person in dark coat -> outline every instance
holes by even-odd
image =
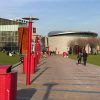
[[[86,50],[84,50],[83,53],[83,63],[85,67],[86,65],[88,54],[86,52]]]
[[[81,64],[82,56],[83,55],[82,52],[79,52],[77,57],[78,61],[78,64]]]

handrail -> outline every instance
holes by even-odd
[[[23,63],[21,61],[13,65],[11,65],[11,69],[13,69],[17,67],[19,65]]]

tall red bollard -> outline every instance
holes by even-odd
[[[35,42],[36,46],[35,44],[35,50],[36,62],[36,66],[39,62],[41,53],[40,55],[41,51],[40,48],[40,44],[39,39],[40,38],[36,37]]]
[[[28,37],[28,44],[27,57],[27,66],[26,79],[26,85],[30,85],[30,73],[31,59],[31,47],[32,33],[32,21],[29,21],[29,27],[28,25],[29,30]]]
[[[37,50],[38,56],[37,55],[38,59],[38,64],[40,60],[40,43],[38,38],[37,46]]]
[[[35,67],[37,67],[38,62],[37,61],[38,57],[37,59],[37,51],[35,54]]]
[[[31,54],[31,62],[30,73],[33,74],[35,73],[35,58],[34,54]]]
[[[30,74],[34,74],[35,72],[35,59],[34,54],[31,54],[31,59],[30,70]],[[27,72],[27,56],[24,56],[23,61],[23,73],[26,74]]]
[[[38,58],[37,45],[38,37],[36,37],[35,42],[35,67],[37,67],[38,62]]]
[[[30,85],[30,73],[31,59],[31,49],[32,35],[32,20],[38,20],[38,18],[34,18],[31,17],[27,18],[22,18],[28,20],[29,20],[28,30],[29,28],[28,33],[28,44],[27,57],[27,66],[26,79],[26,85]]]
[[[23,61],[23,73],[26,74],[27,68],[27,56],[24,56]]]

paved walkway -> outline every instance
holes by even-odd
[[[66,58],[64,58],[60,56],[51,56],[46,59],[42,59],[39,65],[38,64],[37,73],[36,71],[35,75],[31,75],[31,84],[30,86],[26,86],[25,80],[25,76],[26,75],[22,74],[22,67],[20,67],[17,69],[15,70],[19,70],[18,73],[18,85],[17,100],[100,100],[100,67],[95,65],[87,64],[87,66],[79,65],[76,64],[76,61]]]

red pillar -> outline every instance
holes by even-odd
[[[27,59],[27,67],[26,80],[26,85],[30,85],[30,73],[31,59],[31,47],[32,33],[32,22],[30,20],[29,25],[28,27],[29,29],[28,33],[29,31],[28,36],[28,46]]]
[[[36,36],[35,43],[35,67],[37,67],[38,61],[38,57],[37,52],[38,54],[37,49],[37,43],[38,39],[37,41],[38,38]]]
[[[41,57],[41,46],[39,41],[39,61]]]
[[[28,44],[27,57],[27,65],[26,78],[26,85],[30,85],[30,72],[31,68],[30,70],[31,64],[31,48],[32,34],[32,20],[40,20],[38,18],[34,18],[30,17],[29,18],[27,17],[22,19],[29,20],[28,31]]]

